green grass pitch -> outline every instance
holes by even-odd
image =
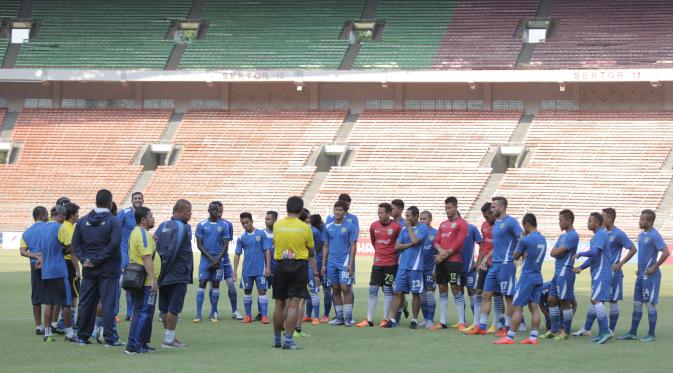
[[[590,343],[586,337],[574,337],[568,341],[541,340],[539,346],[496,346],[491,344],[492,336],[466,336],[454,330],[433,331],[408,329],[408,320],[404,320],[400,328],[387,330],[376,327],[367,329],[305,325],[304,330],[313,336],[296,340],[304,349],[298,352],[272,349],[272,326],[256,323],[245,325],[229,318],[229,304],[225,291],[220,299],[221,321],[215,325],[205,320],[202,324],[191,324],[195,309],[195,285],[190,286],[182,318],[176,333],[189,347],[182,350],[163,350],[158,348],[156,353],[129,357],[119,348],[106,348],[100,345],[81,346],[64,342],[59,336],[56,343],[46,343],[34,335],[29,293],[29,277],[27,260],[20,258],[17,251],[0,251],[0,336],[3,348],[0,368],[2,372],[109,371],[129,372],[135,370],[173,372],[223,371],[238,372],[362,371],[367,372],[537,372],[553,370],[571,372],[575,371],[614,372],[639,371],[651,372],[670,371],[669,352],[673,343],[673,294],[672,267],[663,268],[663,282],[660,297],[657,341],[649,344],[613,341],[601,346]],[[357,322],[366,315],[368,282],[371,257],[358,257],[355,316]],[[616,334],[623,334],[630,325],[635,265],[626,265],[625,269],[625,300]],[[589,291],[589,276],[587,272],[578,276],[576,287],[579,305],[573,328],[577,329],[584,321]],[[155,322],[152,346],[159,347],[163,331],[160,322]],[[122,340],[126,340],[129,323],[124,321],[118,326]],[[551,263],[544,263],[545,280],[549,278],[553,267]],[[647,329],[647,316],[645,312],[639,331],[642,336]],[[449,309],[450,321],[455,323],[455,311],[450,300]],[[242,291],[239,290],[239,306],[242,310]],[[206,298],[204,312],[208,312],[210,305]],[[382,309],[380,304],[377,309],[377,321]],[[528,334],[519,333],[517,340]],[[473,320],[468,309],[468,321]]]

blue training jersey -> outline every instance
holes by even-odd
[[[359,220],[356,215],[347,212],[344,216],[344,221],[345,221],[353,225],[358,233],[359,235]],[[328,224],[334,222],[334,217],[333,215],[329,215],[326,220],[325,224]]]
[[[543,263],[547,248],[546,239],[538,232],[534,232],[527,235],[519,241],[516,251],[524,256],[522,264],[520,279],[524,278],[528,281],[541,284],[543,283],[541,272],[542,263]]]
[[[275,246],[274,245],[274,233],[273,231],[269,231],[265,228],[264,232],[266,236],[266,245],[270,253],[271,258],[270,263],[270,269],[271,275],[274,275],[276,270],[277,262],[274,257]]]
[[[613,265],[621,261],[622,249],[629,249],[634,246],[633,243],[623,231],[616,227],[613,227],[612,230],[608,231],[609,239],[611,262]]]
[[[132,207],[128,207],[121,210],[116,216],[117,221],[120,223],[121,229],[121,237],[120,246],[122,253],[122,260],[123,262],[125,257],[128,263],[128,246],[129,240],[131,233],[136,226],[135,212]],[[123,267],[126,263],[122,263]]]
[[[204,220],[197,224],[194,237],[203,239],[203,246],[207,253],[214,256],[219,256],[225,248],[223,245],[223,240],[231,241],[229,226],[222,220],[218,220],[214,222],[209,220]],[[202,257],[202,261],[206,258]]]
[[[565,270],[572,270],[575,262],[574,257],[576,253],[579,242],[579,236],[576,231],[577,230],[572,229],[560,235],[553,248],[565,247],[566,250],[564,255],[555,259],[555,273],[558,274]]]
[[[429,232],[429,227],[423,224],[418,224],[417,226],[413,227],[415,235],[421,241],[416,245],[412,246],[402,251],[399,261],[399,269],[410,270],[423,270],[423,265],[422,250],[424,245],[424,241],[427,239]],[[406,226],[402,230],[397,240],[398,243],[403,244],[407,244],[411,243],[409,231]]]
[[[245,231],[239,237],[237,241],[235,253],[239,255],[243,254],[243,265],[242,276],[247,277],[251,277],[260,276],[264,274],[266,263],[265,253],[269,249],[267,236],[265,232],[261,230],[255,229],[252,233]]]
[[[638,241],[638,276],[645,276],[645,270],[657,262],[659,252],[663,251],[666,246],[661,236],[655,228],[652,228],[648,231],[644,231],[640,233]],[[658,267],[654,275],[658,275],[661,273]]]
[[[471,271],[474,263],[474,248],[476,243],[481,245],[482,239],[479,229],[473,224],[468,224],[468,233],[464,241],[464,245],[461,251],[462,267],[462,272],[466,273]]]
[[[233,224],[229,221],[225,219],[218,219],[221,221],[226,225],[228,226],[230,241],[233,240],[234,235],[233,234]],[[228,252],[222,257],[222,263],[224,263],[224,265],[229,265],[230,263]],[[225,251],[228,251],[228,247],[229,246],[225,247]]]
[[[595,233],[590,242],[590,248],[589,252],[585,252],[583,256],[590,256],[589,263],[591,270],[592,280],[610,280],[612,276],[611,265],[610,249],[608,233],[605,229],[599,228]],[[594,253],[594,256],[586,255],[586,254]]]
[[[523,231],[516,219],[508,215],[506,215],[500,219],[496,220],[492,229],[492,233],[494,250],[492,259],[493,263],[509,263],[513,261],[513,252],[516,247],[516,243]]]
[[[434,247],[433,242],[437,234],[437,229],[428,226],[428,232],[427,236],[423,242],[422,257],[423,255],[423,270],[426,272],[430,271],[434,271],[435,267],[435,261],[436,251]]]
[[[28,228],[22,235],[22,239],[26,246],[29,252],[34,253],[40,253],[39,241],[42,234],[41,232],[48,223],[41,221],[37,221]],[[30,263],[35,264],[37,260],[34,258],[30,258]]]
[[[313,248],[316,260],[320,260],[319,264],[317,265],[319,266],[321,265],[322,257],[322,247],[323,249],[322,233],[319,229],[313,226],[311,226],[311,228],[313,236],[314,244],[314,248]]]
[[[39,242],[40,249],[42,257],[42,280],[50,279],[63,278],[68,276],[67,268],[62,249],[64,248],[58,238],[58,234],[61,224],[55,221],[49,221],[41,231]]]
[[[327,265],[342,268],[344,268],[348,266],[350,259],[350,246],[352,242],[357,242],[358,236],[358,232],[355,226],[344,219],[341,225],[334,222],[325,225],[322,234],[322,241],[328,243],[328,252]]]

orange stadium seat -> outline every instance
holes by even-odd
[[[519,216],[526,212],[532,212],[540,216],[540,228],[548,234],[558,231],[556,214],[562,209],[570,208],[577,214],[576,225],[583,238],[589,238],[589,232],[585,229],[586,219],[589,213],[610,206],[617,210],[617,224],[632,237],[636,237],[639,230],[637,222],[640,211],[645,208],[657,209],[673,176],[673,171],[661,169],[673,147],[673,114],[665,112],[541,112],[535,118],[524,141],[532,154],[525,169],[509,169],[496,194],[507,196],[510,200],[512,213]]]
[[[25,109],[19,116],[11,140],[23,146],[16,164],[0,164],[0,225],[6,231],[23,229],[31,223],[31,209],[39,204],[48,208],[61,196],[66,195],[85,209],[93,207],[95,192],[104,187],[112,191],[118,204],[127,196],[142,170],[142,166],[131,164],[142,144],[159,140],[172,112],[160,110],[95,110]]]
[[[161,166],[153,176],[146,193],[152,204],[160,206],[159,216],[166,217],[170,215],[170,209],[176,198],[186,198],[193,203],[196,221],[205,216],[208,202],[218,199],[224,203],[224,217],[235,220],[241,211],[250,211],[257,216],[270,208],[283,210],[288,195],[302,195],[315,172],[315,166],[305,165],[315,146],[332,142],[345,116],[346,112],[317,112],[307,111],[285,112],[234,112],[205,110],[187,112],[173,140],[175,144],[185,146],[182,153],[174,166]]]

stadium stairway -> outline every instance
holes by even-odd
[[[515,68],[526,68],[530,65],[535,49],[538,44],[536,43],[526,43],[525,41],[517,58]],[[553,5],[553,0],[541,0],[537,10],[536,19],[543,19],[549,17],[550,12]]]
[[[490,202],[505,176],[505,173],[493,170],[487,180],[475,201],[468,211],[466,216],[468,221],[482,221],[480,208],[485,202]],[[525,138],[534,118],[534,114],[523,114],[513,132],[508,142],[507,146],[520,146]],[[491,168],[497,148],[491,148],[488,155],[482,160],[480,167],[485,168]]]
[[[303,195],[302,196],[307,206],[310,206],[329,174],[329,170],[323,171],[317,169],[307,186]],[[359,114],[353,113],[348,113],[345,117],[338,130],[333,142],[335,144],[346,144],[349,135],[358,119]],[[308,160],[307,165],[315,165],[322,146],[319,146],[318,149],[314,149],[313,156]]]
[[[139,191],[144,193],[149,184],[150,181],[156,170],[152,169],[143,169],[130,191],[124,198],[120,207],[126,207],[131,205],[131,197],[134,192]],[[159,142],[164,143],[170,142],[177,131],[184,116],[184,113],[173,112],[162,134]],[[140,151],[136,155],[132,165],[140,165],[142,157],[150,146],[145,144]]]
[[[673,180],[669,185],[666,191],[656,212],[659,218],[655,223],[655,227],[660,230],[664,228],[665,225],[671,225],[671,216],[673,216]],[[673,169],[673,149],[662,166],[662,170],[669,170]],[[670,237],[665,236],[664,239],[673,239],[673,235],[668,236]]]
[[[339,70],[351,70],[355,62],[362,47],[362,43],[355,43],[349,45],[339,66]],[[360,19],[374,19],[380,0],[367,0],[363,8],[362,13]]]
[[[31,1],[25,0],[20,2],[13,0],[0,0],[0,24],[4,18],[14,19],[12,18],[21,18],[26,19],[30,17],[31,11]],[[8,28],[8,32],[4,34],[0,32],[0,62],[3,68],[10,68],[14,66],[20,50],[21,44],[11,44],[10,42],[11,36]]]

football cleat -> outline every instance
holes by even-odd
[[[363,320],[355,325],[360,328],[370,327],[373,327],[374,323],[368,320]]]
[[[587,330],[583,328],[580,329],[572,333],[572,336],[591,336],[592,334],[591,330]]]
[[[513,345],[517,343],[512,339],[505,337],[500,338],[500,339],[493,341],[493,344],[502,345]]]

